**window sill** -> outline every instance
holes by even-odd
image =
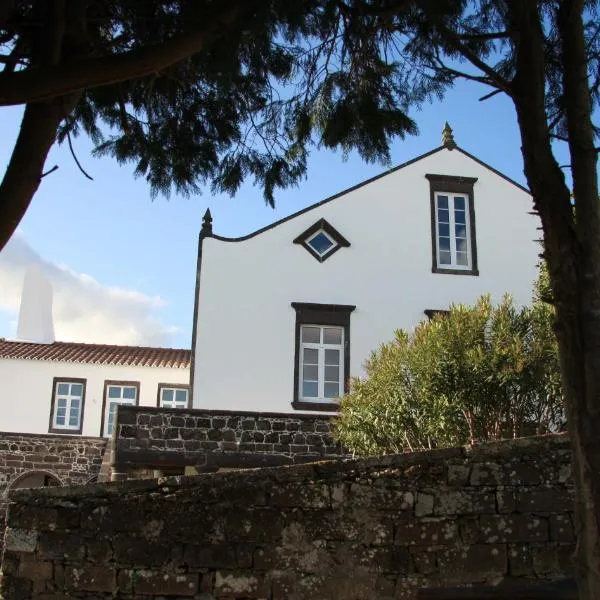
[[[463,275],[472,276],[479,276],[479,272],[478,269],[471,270],[453,269],[448,269],[436,267],[432,267],[432,273],[437,274]]]
[[[335,402],[319,402],[299,401],[295,401],[291,403],[294,410],[320,411],[321,412],[339,412],[339,403]]]
[[[49,428],[48,433],[53,434],[59,434],[76,435],[80,435],[82,434],[82,430],[81,428],[77,429],[61,428]]]

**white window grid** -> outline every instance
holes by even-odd
[[[164,408],[187,408],[189,399],[189,390],[187,387],[169,386],[164,386],[160,388],[160,406]]]
[[[337,400],[339,396],[343,395],[344,389],[344,328],[339,326],[303,324],[300,329],[300,341],[299,388],[299,398],[304,401],[317,402],[332,402]],[[308,328],[315,328],[320,330],[320,342],[303,342],[303,331]],[[340,333],[341,344],[324,343],[325,330],[334,330]],[[316,380],[318,392],[316,396],[304,394],[304,382],[315,383]],[[304,378],[304,366],[311,367],[317,366],[317,380]],[[305,349],[313,349],[317,351],[317,363],[311,362],[305,362]],[[326,375],[327,367],[338,367],[338,375],[336,379],[328,379]],[[327,350],[338,351],[338,361],[335,363],[327,361]],[[326,384],[337,384],[337,394],[329,396],[326,392]]]
[[[54,392],[54,402],[53,429],[78,430],[81,428],[81,418],[83,401],[84,387],[82,382],[56,381]]]
[[[117,408],[118,404],[133,405],[137,404],[137,396],[138,390],[136,385],[130,384],[108,384],[106,387],[106,397],[105,401],[106,405],[104,435],[108,436],[112,435]]]
[[[438,267],[444,269],[468,270],[472,269],[472,262],[469,199],[467,195],[440,191],[435,193],[436,250],[436,260]],[[447,209],[443,208],[443,203],[447,203]],[[445,231],[441,230],[447,226],[447,236]]]

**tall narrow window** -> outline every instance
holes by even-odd
[[[350,354],[350,314],[356,307],[347,305],[331,305],[292,303],[296,313],[296,343],[294,377],[294,399],[292,407],[302,410],[318,410],[333,411],[337,410],[338,400],[347,390],[347,381],[349,376]]]
[[[467,270],[471,268],[470,237],[468,228],[469,220],[468,204],[466,196],[439,192],[435,193],[437,237],[437,261],[440,268],[444,267]]]
[[[139,391],[139,382],[105,381],[105,389],[103,405],[102,432],[102,436],[111,436],[114,428],[117,406],[121,404],[135,405],[138,403]]]
[[[189,396],[189,390],[188,386],[161,383],[158,387],[158,406],[165,408],[174,408],[183,409],[188,408]]]
[[[82,429],[86,379],[59,378],[55,378],[53,382],[53,392],[52,399],[49,432],[75,433],[81,433]]]
[[[476,178],[471,178],[428,174],[431,192],[431,204],[433,273],[441,273],[478,275],[475,229],[474,198],[473,189]]]

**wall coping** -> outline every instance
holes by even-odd
[[[108,438],[93,436],[84,436],[76,434],[48,433],[41,434],[33,433],[21,433],[0,431],[0,440],[11,437],[18,438],[36,439],[35,438],[46,440],[58,440],[88,441],[109,442]]]
[[[182,416],[197,416],[208,415],[216,417],[221,416],[233,417],[266,418],[277,418],[291,420],[311,420],[318,419],[328,421],[336,417],[333,415],[324,415],[321,413],[287,413],[267,412],[245,411],[221,410],[217,409],[197,409],[163,408],[161,407],[120,405],[117,410],[121,414],[130,412],[137,413],[172,414]]]
[[[242,478],[248,482],[257,481],[267,482],[273,480],[280,482],[290,482],[323,477],[327,475],[342,474],[356,470],[365,472],[399,468],[406,468],[405,475],[418,477],[419,471],[407,469],[412,466],[444,462],[451,459],[467,459],[476,462],[483,462],[500,457],[515,457],[528,454],[543,454],[551,450],[570,449],[570,441],[566,433],[561,433],[484,443],[473,446],[428,450],[418,452],[361,458],[327,460],[303,464],[249,469],[217,473],[209,473],[191,476],[174,476],[155,479],[133,480],[56,488],[44,488],[33,490],[14,490],[9,493],[9,501],[30,504],[38,504],[44,500],[88,497],[104,497],[116,495],[146,493],[153,491],[172,493],[174,486],[183,489],[196,487],[215,481],[215,478],[228,479],[233,483]]]

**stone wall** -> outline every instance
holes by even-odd
[[[152,469],[167,472],[184,471],[185,467],[196,472],[216,470],[220,468],[237,468],[284,465],[349,455],[332,437],[333,422],[328,416],[314,415],[194,410],[167,409],[130,406],[120,406],[117,415],[115,440],[112,459],[113,471],[121,477],[141,477],[140,469]]]
[[[0,552],[1,554],[6,508],[6,499],[8,491],[20,482],[24,483],[27,476],[37,474],[43,477],[48,477],[55,485],[80,485],[90,482],[98,476],[107,440],[100,438],[90,438],[75,436],[20,434],[0,432]]]
[[[573,493],[568,440],[558,436],[490,444],[470,449],[454,449],[359,460],[343,460],[282,467],[118,483],[11,493],[0,595],[5,600],[51,600],[72,598],[139,600],[191,599],[350,600],[412,599],[421,587],[554,579],[570,573],[574,544],[572,514]]]

